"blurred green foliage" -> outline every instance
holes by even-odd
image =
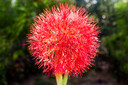
[[[102,39],[104,42],[106,46],[106,47],[108,50],[109,55],[113,57],[118,61],[120,70],[123,72],[125,72],[128,76],[128,15],[127,17],[128,13],[128,1],[125,2],[122,0],[120,1],[114,5],[116,9],[115,10],[114,14],[112,15],[115,15],[115,21],[112,23],[115,23],[115,27],[114,28],[116,29],[115,32],[107,36],[103,37],[102,38]]]
[[[104,55],[108,55],[110,59],[115,59],[118,64],[118,69],[115,70],[121,70],[117,72],[121,72],[128,75],[128,15],[128,0],[0,0],[0,85],[8,85],[8,81],[12,80],[14,77],[15,79],[13,80],[19,79],[21,79],[28,76],[31,72],[35,72],[32,66],[37,67],[33,65],[33,62],[31,58],[30,60],[30,55],[26,45],[25,47],[27,37],[26,39],[26,34],[28,34],[30,29],[29,29],[31,24],[33,21],[33,17],[35,17],[45,9],[48,7],[51,8],[53,5],[66,2],[72,3],[76,2],[76,5],[84,7],[87,11],[95,16],[95,19],[98,21],[101,28],[102,33],[100,34],[102,43],[104,43],[104,48],[107,49],[107,53],[104,53]],[[45,83],[48,81],[43,81],[41,83]],[[113,64],[117,64],[114,61]],[[41,84],[37,82],[37,85]],[[127,75],[126,78],[128,79]],[[49,84],[51,84],[50,81]],[[119,74],[121,73],[116,73]]]

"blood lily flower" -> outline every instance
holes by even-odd
[[[31,30],[29,35],[28,33],[28,38],[29,48],[31,52],[32,56],[34,56],[36,64],[39,65],[39,68],[43,67],[43,72],[52,72],[52,74],[56,76],[57,82],[58,85],[62,85],[66,85],[67,77],[71,75],[77,75],[82,73],[89,69],[89,66],[93,65],[92,61],[94,61],[94,56],[95,58],[97,51],[98,53],[99,41],[98,37],[99,31],[99,27],[97,26],[95,20],[94,22],[92,18],[90,18],[88,14],[84,9],[75,7],[76,6],[70,6],[67,4],[60,4],[59,6],[55,7],[52,8],[52,10],[48,10],[48,9],[43,13],[38,16],[34,19],[35,23],[32,25]],[[62,75],[66,75],[64,77],[64,79]]]

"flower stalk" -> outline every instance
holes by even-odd
[[[57,74],[55,75],[56,77],[57,85],[67,85],[68,75],[69,74],[65,74],[64,76],[61,74]]]

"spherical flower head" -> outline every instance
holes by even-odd
[[[98,53],[99,42],[98,38],[99,30],[98,31],[99,27],[97,25],[96,27],[96,22],[91,18],[90,18],[88,14],[84,9],[75,7],[76,6],[68,6],[68,4],[60,4],[59,6],[55,7],[52,8],[52,10],[48,9],[43,13],[38,16],[34,19],[35,23],[32,25],[31,30],[29,35],[28,33],[28,38],[29,48],[31,52],[32,56],[34,56],[36,64],[40,65],[39,66],[39,68],[43,67],[43,72],[51,72],[54,74],[64,74],[66,73],[70,75],[77,75],[83,73],[81,72],[85,72],[93,63],[91,62],[94,61],[94,56],[95,58],[97,51]]]

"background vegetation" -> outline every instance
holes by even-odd
[[[31,57],[28,50],[27,46],[23,45],[25,44],[27,39],[25,35],[29,33],[31,23],[33,22],[33,17],[35,17],[45,9],[48,7],[51,8],[53,5],[66,2],[69,2],[69,4],[73,4],[77,6],[81,6],[87,10],[93,16],[94,16],[95,20],[99,22],[99,26],[101,27],[101,31],[100,35],[101,43],[100,53],[97,59],[95,60],[99,60],[107,62],[111,65],[109,69],[111,75],[119,82],[123,80],[123,82],[127,82],[128,80],[128,0],[0,0],[0,85],[17,85],[16,83],[22,82],[33,75],[38,76],[38,75],[42,75],[42,69],[37,69],[37,66],[34,65],[34,62]],[[41,78],[38,78],[34,81],[38,81],[33,85],[52,85],[52,82],[55,82],[54,78],[51,78],[49,82],[49,80],[44,80],[42,76]]]

